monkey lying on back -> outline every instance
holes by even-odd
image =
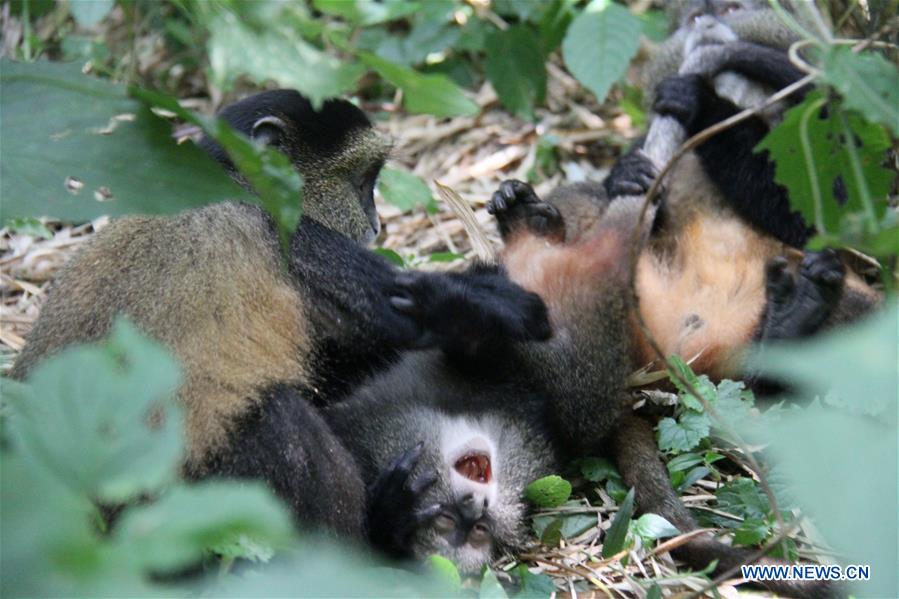
[[[61,271],[10,376],[22,380],[40,360],[68,345],[105,337],[115,316],[125,314],[144,332],[169,347],[183,365],[184,381],[178,395],[185,409],[187,449],[184,472],[194,478],[216,475],[261,478],[286,500],[301,523],[357,537],[364,536],[365,492],[357,467],[313,406],[335,400],[356,382],[394,360],[404,348],[450,344],[466,347],[492,344],[491,339],[544,338],[550,334],[543,303],[490,268],[454,275],[403,273],[363,246],[380,229],[371,193],[389,147],[360,110],[345,100],[329,100],[317,111],[295,91],[281,90],[254,95],[224,109],[220,116],[243,134],[285,152],[304,177],[304,214],[291,240],[286,273],[273,221],[259,206],[224,202],[165,217],[133,217],[116,220],[92,239]],[[200,144],[236,176],[235,169],[219,146],[206,138]],[[454,313],[465,314],[463,321],[452,320]]]
[[[641,509],[660,514],[685,532],[698,526],[672,489],[649,423],[633,415],[625,381],[633,367],[628,359],[633,343],[627,316],[631,309],[628,278],[630,232],[637,222],[639,203],[605,202],[594,225],[569,243],[547,243],[547,236],[533,233],[532,227],[561,237],[558,227],[543,228],[541,205],[518,211],[517,205],[500,212],[501,227],[521,239],[519,244],[512,240],[502,259],[510,277],[540,295],[548,305],[555,335],[545,343],[524,342],[459,363],[444,351],[408,352],[399,362],[363,383],[347,400],[324,408],[326,420],[356,458],[369,489],[369,530],[373,543],[395,557],[422,559],[435,552],[453,560],[464,573],[476,573],[501,551],[521,548],[528,538],[524,489],[536,478],[559,472],[571,457],[610,451],[627,483],[635,488]],[[708,533],[686,542],[675,552],[698,570],[719,559],[719,571],[746,562],[753,551],[721,544]],[[768,586],[778,593],[820,597],[831,590],[826,584],[773,581]]]
[[[831,254],[806,254],[797,265],[799,252],[789,248],[803,245],[810,230],[799,213],[792,212],[786,190],[774,182],[773,164],[752,150],[770,128],[766,120],[756,117],[720,133],[683,157],[666,178],[667,190],[656,216],[648,244],[639,257],[636,285],[641,316],[664,353],[694,359],[693,369],[721,378],[740,374],[742,350],[753,340],[810,335],[823,324],[851,320],[877,304],[880,297]],[[799,79],[802,73],[791,64],[785,51],[796,36],[764,2],[676,2],[672,15],[678,27],[649,67],[653,107],[656,114],[646,143],[672,147],[671,141],[653,136],[657,119],[674,119],[689,136],[737,112],[737,106],[718,95],[718,90],[741,102],[748,93],[761,90],[763,96]],[[603,185],[585,184],[557,193],[550,206],[543,205],[526,185],[508,182],[487,206],[493,213],[517,202],[517,210],[535,210],[534,216],[551,225],[545,234],[569,243],[594,224],[606,197],[641,200],[661,164],[653,164],[640,149],[621,159]],[[653,361],[656,355],[635,325],[637,363]],[[699,52],[694,74],[676,74],[682,61],[694,59],[693,51]],[[721,88],[720,74],[739,75],[726,80]],[[659,148],[645,146],[644,150],[653,155]]]

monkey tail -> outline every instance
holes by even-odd
[[[649,422],[629,412],[622,418],[613,438],[613,446],[618,468],[626,485],[635,489],[635,500],[640,512],[657,514],[668,520],[683,533],[699,528],[698,524],[670,485],[667,470],[659,458],[656,443]],[[713,560],[718,560],[714,575],[749,564],[754,550],[730,546],[715,540],[711,532],[695,537],[672,551],[673,555],[697,570],[706,568]],[[805,581],[783,580],[779,581],[758,581],[761,585],[778,595],[807,598],[845,597],[845,591],[835,584],[825,581]],[[762,558],[758,563],[783,564],[787,562],[770,558]]]

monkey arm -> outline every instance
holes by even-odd
[[[712,137],[697,148],[696,152],[706,173],[739,215],[758,228],[786,243],[798,247],[804,246],[811,231],[800,214],[791,210],[787,190],[774,181],[774,164],[769,161],[767,153],[754,153],[754,149],[768,131],[767,125],[759,118],[753,117]],[[697,75],[678,75],[663,80],[657,88],[654,109],[660,115],[672,116],[685,127],[688,135],[692,135],[737,113],[738,107],[719,97],[704,77]]]

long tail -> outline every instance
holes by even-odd
[[[619,470],[626,485],[635,489],[636,504],[641,512],[660,514],[683,533],[699,528],[698,524],[679,498],[670,484],[667,471],[660,459],[651,427],[647,421],[633,414],[626,414],[616,429],[613,446]],[[673,555],[698,570],[703,569],[717,559],[716,575],[741,565],[749,564],[754,550],[729,546],[714,539],[712,532],[694,538],[672,551]],[[835,584],[824,581],[759,581],[760,585],[779,595],[806,598],[844,597],[846,593]],[[758,561],[764,564],[786,564],[787,562],[770,558],[764,558]]]

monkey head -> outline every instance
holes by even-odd
[[[331,229],[363,243],[371,242],[381,229],[374,203],[373,194],[377,177],[389,152],[390,145],[384,137],[374,130],[365,114],[350,102],[339,99],[328,100],[316,111],[308,100],[294,90],[273,90],[250,96],[223,109],[218,115],[233,128],[261,144],[273,147],[285,153],[304,178],[304,214]],[[247,186],[221,147],[205,136],[199,144],[225,166],[237,181]]]

